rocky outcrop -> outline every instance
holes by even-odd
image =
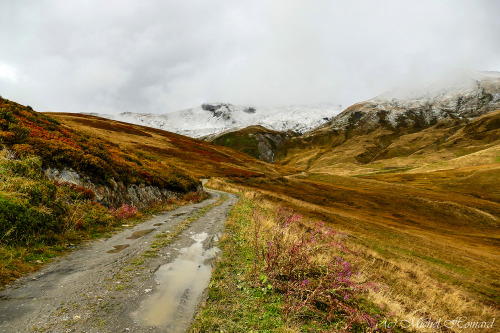
[[[255,133],[253,137],[259,141],[258,146],[259,155],[258,158],[266,162],[270,163],[274,163],[274,156],[277,148],[281,146],[282,144],[290,139],[292,135],[285,133]]]
[[[126,186],[121,182],[116,182],[113,178],[110,182],[111,185],[105,185],[95,184],[86,177],[79,174],[73,170],[69,169],[60,170],[52,168],[47,168],[44,173],[49,179],[54,180],[62,184],[72,184],[81,187],[91,189],[95,195],[95,201],[109,207],[115,206],[119,206],[124,203],[131,204],[138,207],[142,207],[146,206],[150,203],[156,201],[170,198],[179,194],[177,193],[153,186],[142,184],[134,184]]]
[[[212,113],[214,117],[218,118],[222,118],[225,122],[231,119],[231,111],[230,104],[221,103],[219,104],[208,104],[206,103],[201,106],[203,110],[208,111]]]
[[[228,147],[241,151],[269,163],[273,163],[274,161],[276,150],[286,142],[299,134],[292,131],[283,132],[270,130],[261,126],[251,126],[235,131],[228,131],[215,135],[209,135],[201,139],[209,142]]]

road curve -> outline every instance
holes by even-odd
[[[185,206],[156,216],[138,225],[115,234],[109,238],[92,242],[64,257],[60,258],[43,269],[19,280],[0,292],[0,332],[184,332],[189,326],[196,307],[203,298],[211,272],[211,264],[218,250],[214,244],[222,234],[223,225],[231,208],[238,199],[235,195],[218,191],[207,190],[213,196],[203,202]],[[171,240],[168,245],[161,246],[160,241]],[[221,197],[227,198],[223,203]]]

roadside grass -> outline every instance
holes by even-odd
[[[222,251],[222,258],[216,262],[216,267],[212,274],[207,301],[196,317],[194,324],[190,327],[190,332],[239,332],[276,331],[284,328],[285,324],[281,317],[282,299],[277,294],[269,292],[269,290],[256,287],[252,276],[253,270],[253,251],[250,240],[248,238],[251,233],[251,212],[255,205],[247,200],[240,199],[231,211],[225,225],[225,231],[218,245]]]
[[[189,332],[271,332],[307,332],[330,331],[360,332],[385,331],[380,309],[366,299],[367,289],[374,287],[353,271],[353,266],[343,258],[346,250],[341,241],[344,236],[320,224],[303,221],[301,216],[282,208],[277,209],[275,204],[254,199],[242,198],[233,208],[226,223],[226,231],[219,243],[223,256],[218,260],[210,282],[207,301],[197,315]]]
[[[391,317],[415,322],[420,319],[436,321],[466,317],[470,320],[489,321],[499,316],[498,305],[498,248],[495,244],[499,232],[494,218],[498,215],[498,204],[450,193],[430,191],[355,178],[332,176],[315,182],[283,178],[260,180],[233,180],[211,179],[206,186],[234,193],[243,192],[245,197],[290,207],[310,219],[323,220],[331,227],[346,233],[345,245],[358,255],[346,254],[346,258],[357,263],[367,280],[377,284],[378,290],[370,290],[368,299]],[[418,330],[432,332],[432,328]]]

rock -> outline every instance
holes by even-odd
[[[152,202],[176,196],[177,193],[165,189],[161,189],[157,187],[143,184],[137,185],[133,184],[126,187],[121,181],[117,182],[113,179],[110,180],[110,185],[95,184],[86,177],[82,176],[73,170],[69,169],[65,169],[61,170],[49,167],[45,171],[46,178],[62,183],[70,184],[90,189],[95,193],[95,201],[109,207],[119,207],[124,203],[131,204],[138,207],[143,207]]]

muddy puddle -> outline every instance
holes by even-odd
[[[113,245],[114,249],[107,251],[107,253],[117,253],[130,246],[130,244],[123,244],[119,245]]]
[[[126,238],[128,239],[136,239],[142,237],[147,234],[157,229],[153,228],[151,229],[142,230],[138,231],[136,231],[130,236]]]
[[[203,250],[203,242],[209,235],[204,232],[191,236],[195,243],[188,247],[181,249],[178,256],[173,262],[164,265],[159,268],[155,274],[158,285],[156,292],[147,298],[135,314],[135,316],[140,323],[145,326],[149,326],[160,327],[167,332],[185,332],[189,326],[193,316],[196,307],[204,290],[208,285],[210,278],[212,269],[210,265],[205,264],[206,260],[214,258],[219,250],[215,247],[207,250]]]

